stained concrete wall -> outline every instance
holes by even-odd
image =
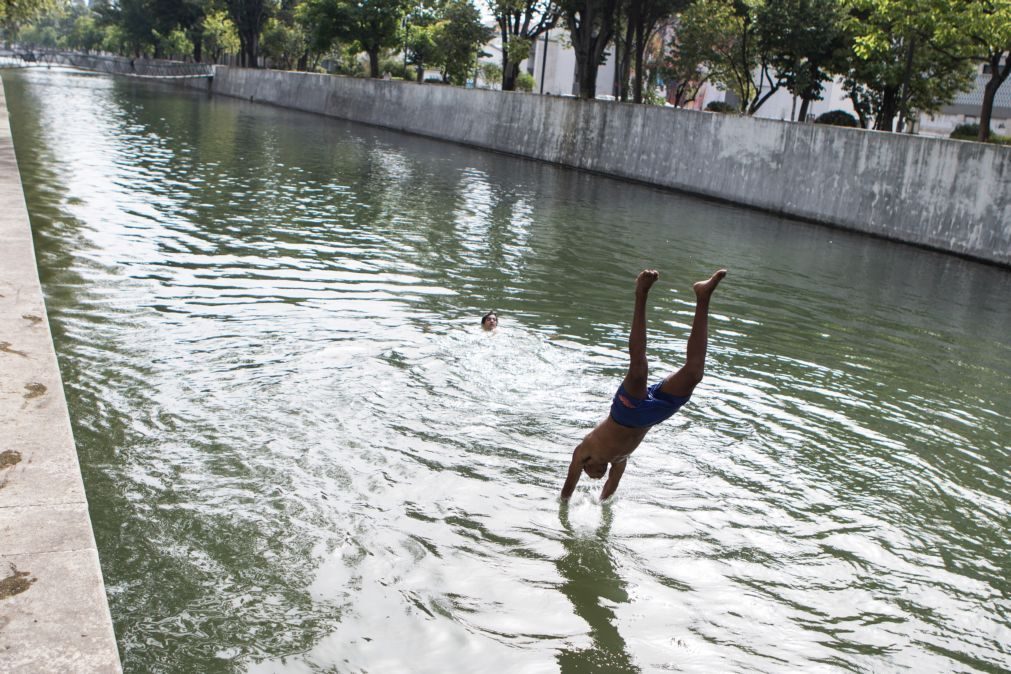
[[[117,672],[121,669],[68,412],[36,266],[32,237],[10,131],[3,88],[0,82],[0,671],[15,673]]]
[[[362,122],[657,185],[799,218],[934,248],[1011,266],[1011,148],[964,142],[647,106],[378,80],[357,79],[314,74],[218,67],[213,81],[187,81],[182,84],[221,94]]]

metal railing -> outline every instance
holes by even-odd
[[[117,75],[144,78],[170,79],[214,77],[213,65],[140,58],[135,59],[117,56],[90,54],[58,50],[19,47],[11,49],[0,49],[0,68],[37,67],[46,67],[59,66]]]

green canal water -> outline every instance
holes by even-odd
[[[999,671],[1011,669],[1011,273],[944,255],[530,162],[295,112],[103,77],[39,71],[3,76],[46,298],[67,394],[117,636],[126,672],[568,672]],[[601,484],[585,479],[568,508],[556,500],[573,445],[603,416],[623,372],[634,275],[647,265],[663,274],[649,301],[651,369],[657,379],[681,363],[693,306],[690,284],[723,265],[731,272],[713,300],[708,376],[687,408],[651,433],[633,456],[616,499],[602,506],[594,500]],[[502,315],[497,333],[480,332],[479,316],[492,308]]]

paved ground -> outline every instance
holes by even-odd
[[[63,389],[36,267],[31,232],[12,143],[4,94],[0,85],[0,672],[120,672],[120,664]]]

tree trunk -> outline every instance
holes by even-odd
[[[906,106],[910,97],[909,90],[909,85],[912,74],[913,59],[915,47],[915,38],[910,38],[903,75],[901,94],[898,104],[899,119],[896,129],[898,133],[902,133],[904,129],[906,121]]]
[[[644,48],[645,49],[643,32],[642,4],[643,0],[632,0],[629,9],[629,22],[633,27],[634,57],[633,102],[642,104],[642,89],[643,73],[642,68]]]
[[[803,97],[800,109],[797,120],[801,122],[807,122],[807,114],[811,100]]]
[[[576,68],[579,73],[579,98],[588,100],[594,99],[596,95],[596,84],[599,67],[595,63],[591,63],[592,58],[588,55],[585,62],[586,68]]]
[[[635,56],[633,91],[633,102],[638,103],[643,103],[643,85],[645,73],[644,70],[645,34],[644,26],[640,15],[636,19],[634,56]]]
[[[305,50],[299,57],[297,65],[297,69],[304,72],[308,70],[308,66],[309,52]]]
[[[892,132],[894,119],[896,112],[896,104],[897,90],[893,87],[888,87],[883,92],[881,105],[878,110],[875,121],[875,129],[878,130]]]
[[[201,63],[203,55],[202,50],[203,45],[202,43],[203,31],[200,29],[195,29],[193,39],[192,37],[193,45],[193,58],[196,63]]]
[[[258,35],[251,32],[247,32],[244,42],[245,51],[244,54],[244,66],[250,68],[258,68]]]
[[[504,55],[503,60],[502,89],[504,91],[511,91],[515,90],[516,81],[519,74],[519,63],[509,62]]]
[[[996,95],[1001,86],[1011,73],[1011,54],[1007,57],[1003,68],[999,67],[1002,54],[998,53],[990,56],[991,74],[990,80],[985,85],[980,116],[978,140],[982,142],[988,141],[990,136],[990,126],[994,101]]]
[[[370,77],[376,79],[380,78],[381,76],[379,65],[379,48],[373,48],[368,51],[370,73]]]
[[[632,41],[634,36],[632,23],[628,20],[618,63],[618,70],[620,79],[616,83],[616,97],[622,101],[627,101],[629,94],[629,83],[631,75]],[[619,51],[616,47],[616,56]]]

